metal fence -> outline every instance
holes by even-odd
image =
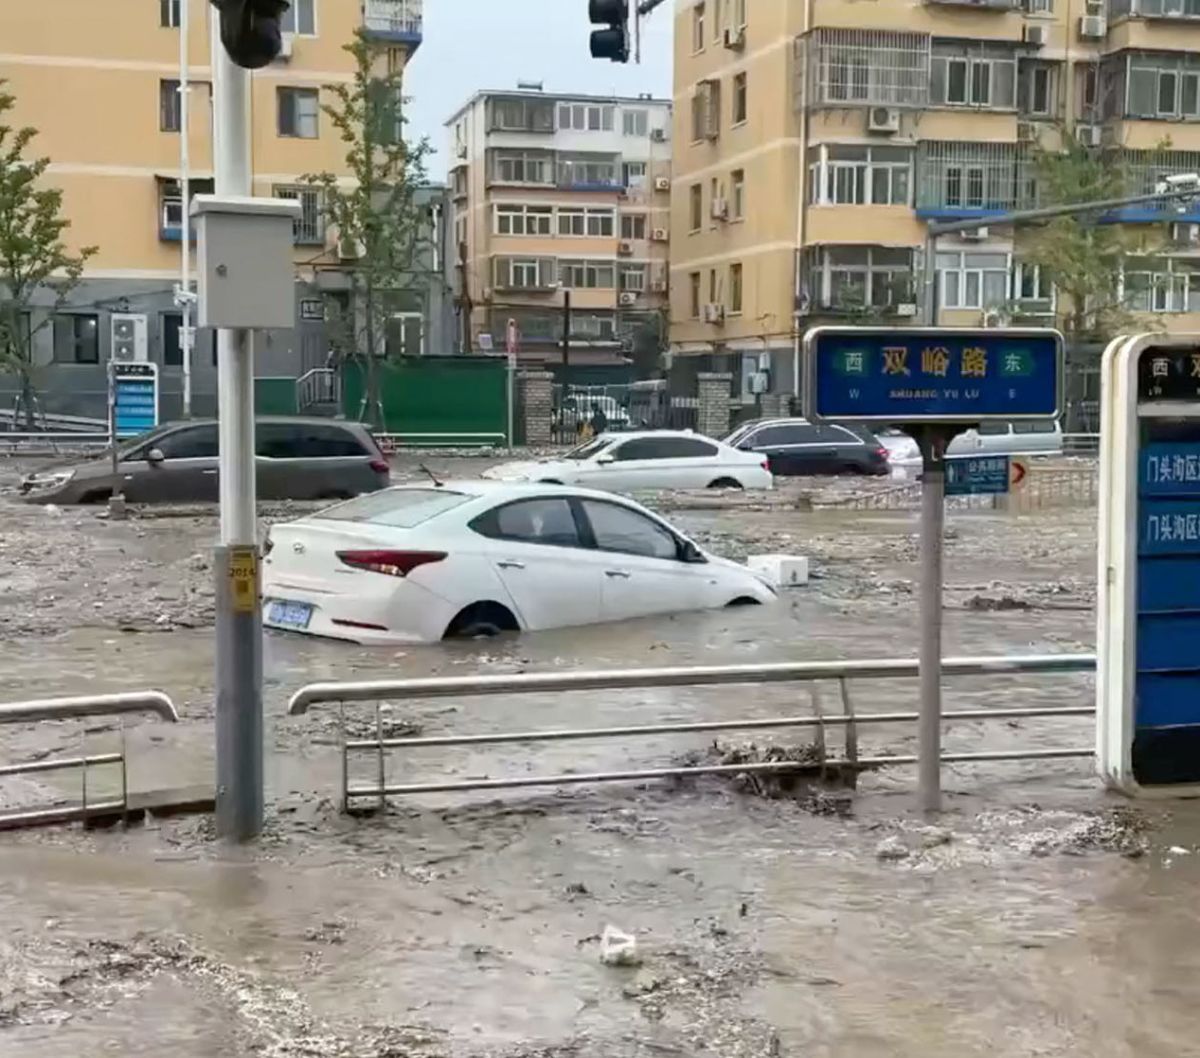
[[[641,383],[616,385],[554,385],[553,401],[552,438],[556,444],[577,444],[598,432],[660,429],[695,430],[698,423],[699,397],[671,395],[664,388]]]
[[[81,798],[78,804],[57,804],[0,812],[0,830],[51,823],[60,823],[123,814],[128,807],[128,798],[125,732],[122,724],[120,731],[121,744],[119,752],[89,753],[84,750],[77,756],[64,756],[0,765],[0,778],[78,770],[81,783]],[[152,714],[167,722],[178,722],[178,714],[169,697],[157,690],[126,693],[0,703],[0,725],[101,716],[125,716],[133,714]],[[89,769],[119,765],[119,797],[89,801]]]
[[[634,739],[653,735],[796,728],[816,729],[817,770],[850,770],[917,763],[914,755],[860,756],[858,748],[858,725],[914,723],[916,712],[856,713],[848,686],[849,680],[911,678],[920,674],[916,659],[878,660],[811,662],[461,677],[311,684],[294,693],[289,703],[289,714],[302,715],[318,703],[376,702],[374,737],[342,740],[342,793],[344,810],[351,811],[364,798],[384,808],[388,797],[416,794],[618,782],[704,775],[796,772],[812,766],[795,761],[772,761],[418,783],[391,783],[387,777],[388,750],[581,740]],[[381,705],[385,701],[406,703],[424,699],[601,690],[836,681],[843,711],[824,714],[814,685],[810,715],[613,727],[396,738],[385,737]],[[1045,655],[1035,656],[947,658],[943,663],[944,676],[969,676],[1095,672],[1095,655]],[[1058,748],[944,754],[944,762],[1018,761],[1090,757],[1093,747],[1066,746]],[[986,720],[1037,717],[1072,717],[1093,715],[1091,705],[954,711],[943,713],[943,720]],[[350,785],[350,754],[371,753],[376,765],[375,783]],[[826,752],[828,728],[844,729],[844,755],[835,758]]]

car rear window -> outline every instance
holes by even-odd
[[[459,506],[474,498],[465,494],[444,489],[431,488],[387,490],[371,493],[343,503],[320,513],[317,517],[324,520],[370,523],[400,528],[412,528]]]
[[[259,456],[280,459],[354,457],[375,454],[366,448],[355,433],[334,424],[285,423],[265,423],[258,426],[256,437],[256,451]]]

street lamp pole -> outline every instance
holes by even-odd
[[[180,127],[181,261],[181,282],[175,294],[175,300],[181,311],[179,338],[182,367],[182,417],[189,420],[192,415],[192,302],[190,257],[191,253],[190,196],[190,109],[189,48],[190,0],[179,0],[180,46],[180,76],[179,85]]]
[[[935,260],[938,235],[975,229],[984,226],[1016,227],[1064,216],[1100,212],[1146,203],[1161,203],[1200,197],[1200,176],[1190,175],[1186,178],[1172,177],[1154,193],[1127,197],[1016,211],[998,217],[958,221],[932,222],[928,225],[923,266],[923,284],[922,288],[923,318],[926,326],[937,326],[938,310]]]

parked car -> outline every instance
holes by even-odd
[[[609,429],[627,429],[630,422],[628,410],[621,405],[614,397],[600,394],[584,394],[579,396],[571,395],[565,398],[557,416],[556,426],[560,430],[578,431],[586,424],[594,423],[598,412]]]
[[[362,424],[328,419],[265,417],[256,422],[256,463],[258,496],[262,499],[344,499],[388,486],[391,468],[369,431]],[[116,484],[129,503],[216,501],[219,496],[218,455],[218,427],[215,420],[198,420],[162,426],[119,446]],[[112,494],[114,483],[110,452],[26,475],[20,489],[28,502],[68,504],[102,502]]]
[[[764,458],[703,436],[686,431],[647,431],[616,434],[604,433],[557,458],[504,464],[487,470],[483,477],[495,480],[574,484],[611,491],[676,488],[773,488],[773,481]]]
[[[271,628],[368,644],[435,642],[447,637],[478,637],[507,631],[548,629],[773,600],[775,593],[766,580],[744,566],[707,554],[672,526],[634,502],[599,492],[559,486],[480,481],[392,487],[271,528],[265,546],[263,622]]]
[[[849,425],[813,424],[802,418],[756,420],[742,425],[725,439],[725,443],[767,458],[770,470],[775,476],[801,476],[852,473],[877,475],[888,473],[887,450],[867,428]]]
[[[1044,422],[984,422],[976,429],[968,429],[956,436],[947,448],[947,456],[952,457],[983,455],[1055,455],[1063,452],[1063,435],[1059,424]],[[922,460],[916,442],[898,429],[890,428],[879,432],[879,440],[888,449],[890,465],[907,469],[920,469]]]

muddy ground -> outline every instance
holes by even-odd
[[[868,772],[855,791],[824,784],[715,779],[551,791],[411,797],[370,818],[340,814],[340,737],[375,727],[369,705],[286,717],[287,694],[310,680],[904,655],[915,653],[915,514],[821,508],[850,490],[888,486],[841,481],[795,483],[773,497],[665,495],[650,501],[709,548],[728,555],[791,550],[813,558],[815,581],[771,607],[659,619],[480,643],[381,651],[272,634],[266,644],[270,822],[258,846],[234,850],[215,842],[208,817],[161,820],[131,831],[60,829],[4,835],[0,873],[0,1055],[31,1057],[84,1054],[584,1058],[712,1055],[721,1058],[1019,1055],[1175,1056],[1192,1051],[1200,927],[1192,894],[1200,877],[1200,816],[1187,804],[1135,809],[1100,792],[1087,761],[947,767],[947,813],[931,822],[914,811],[911,770]],[[160,509],[114,524],[95,511],[27,508],[0,496],[0,667],[6,699],[154,686],[170,692],[185,717],[176,727],[140,721],[5,727],[6,760],[129,744],[131,789],[212,781],[212,510]],[[947,654],[1091,650],[1093,635],[1095,512],[1070,508],[1018,516],[992,512],[951,514],[947,546]],[[810,688],[777,685],[391,703],[380,719],[388,731],[432,734],[812,714]],[[707,737],[425,750],[387,761],[394,782],[594,770],[809,753],[810,728]],[[1089,703],[1090,678],[947,680],[947,708]],[[948,723],[949,749],[1091,746],[1087,719]],[[855,708],[866,714],[914,707],[912,683],[852,683]],[[603,966],[599,938],[610,923],[638,937],[639,966]],[[862,752],[912,753],[912,728],[863,724]],[[0,785],[8,804],[43,802],[74,787],[28,777]],[[352,759],[352,781],[372,780],[376,758]],[[478,461],[446,460],[436,468],[447,474],[476,472]],[[840,709],[836,686],[819,687],[819,708]],[[94,797],[114,783],[103,773],[90,779]],[[264,524],[298,511],[263,510]]]

